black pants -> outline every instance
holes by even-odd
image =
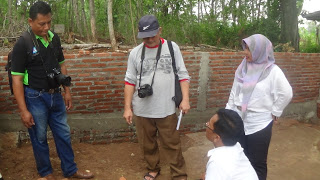
[[[250,161],[258,176],[259,180],[266,180],[267,176],[267,158],[269,146],[272,134],[272,132],[273,120],[268,126],[261,130],[253,134],[243,136],[240,141],[240,143],[244,150],[244,152]]]

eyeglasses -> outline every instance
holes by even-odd
[[[206,122],[205,124],[207,128],[211,130],[213,132],[215,132],[214,129],[210,128],[209,123],[210,122]]]

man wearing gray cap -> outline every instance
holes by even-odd
[[[134,48],[130,53],[125,78],[125,91],[124,89],[125,98],[124,117],[128,124],[132,124],[133,113],[135,116],[135,123],[138,136],[138,140],[142,149],[144,158],[146,160],[148,172],[144,177],[145,180],[154,180],[160,173],[160,168],[159,164],[160,160],[159,153],[159,149],[157,141],[157,133],[159,138],[163,153],[167,160],[170,166],[171,177],[175,180],[187,179],[186,168],[184,159],[182,155],[180,139],[179,133],[176,129],[178,119],[175,110],[175,103],[172,98],[175,96],[175,77],[172,65],[172,59],[168,45],[168,41],[160,37],[161,31],[162,30],[155,16],[151,15],[146,15],[141,18],[139,22],[139,27],[138,38],[143,39],[143,43]],[[176,68],[180,83],[182,94],[182,100],[178,108],[185,114],[190,110],[189,97],[189,84],[190,78],[186,69],[179,47],[176,43],[172,42],[173,49]]]

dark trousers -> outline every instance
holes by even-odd
[[[272,132],[273,120],[268,126],[261,130],[253,134],[243,136],[240,141],[240,143],[244,150],[244,152],[250,161],[258,176],[259,180],[266,180],[267,176],[267,158],[269,146],[272,134]]]

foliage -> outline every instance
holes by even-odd
[[[193,45],[206,44],[214,46],[241,49],[241,40],[253,34],[263,34],[271,40],[276,47],[280,42],[281,26],[281,17],[280,0],[113,0],[113,22],[116,38],[119,43],[130,45],[134,45],[137,34],[137,24],[141,16],[148,14],[156,15],[163,29],[162,34],[164,38],[172,40],[182,45]],[[44,0],[52,6],[53,15],[53,24],[65,24],[67,35],[74,34],[78,36],[83,35],[83,39],[90,39],[91,34],[89,0]],[[30,6],[36,0],[12,0],[12,23],[9,23],[8,12],[9,5],[7,0],[0,0],[0,33],[4,36],[10,37],[19,35],[27,26],[28,10]],[[107,17],[107,0],[94,0],[95,5],[96,29],[97,37],[107,39],[109,38],[109,32]],[[308,31],[299,31],[302,33],[301,38],[301,51],[305,52],[316,51],[319,46],[316,46],[312,32]],[[79,13],[75,14],[72,2],[76,2]],[[303,0],[296,0],[298,9],[302,7]]]
[[[314,27],[315,28],[311,28],[307,29],[303,27],[302,29],[301,27],[299,31],[300,35],[300,51],[306,53],[320,53],[320,49],[319,38],[318,36],[318,41],[317,43],[316,30],[316,25],[310,27]],[[318,32],[319,30],[319,24],[318,26]]]

